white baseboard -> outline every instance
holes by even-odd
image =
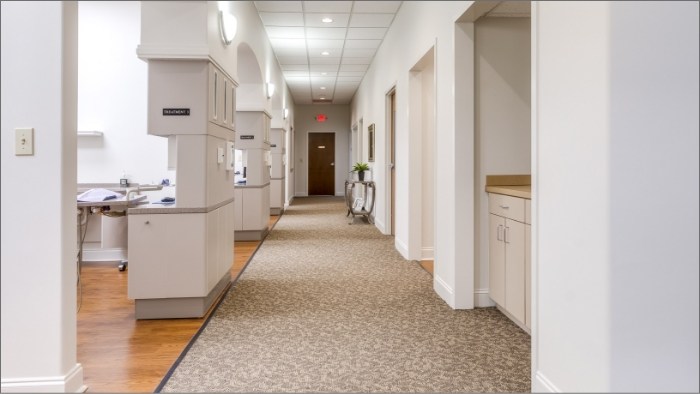
[[[387,235],[386,230],[385,224],[381,221],[377,220],[376,216],[375,218],[374,216],[373,218],[375,225],[382,234]]]
[[[295,195],[297,197],[308,197],[308,193],[306,192],[296,192]]]
[[[336,191],[335,196],[339,197],[343,197],[345,196],[344,192],[340,192]]]
[[[409,255],[408,246],[403,243],[398,237],[395,237],[395,247],[400,254],[401,254],[404,259],[409,260]]]
[[[74,392],[79,393],[84,392],[88,389],[83,383],[83,370],[82,365],[78,363],[66,375],[60,376],[35,377],[29,378],[19,378],[15,379],[9,378],[3,378],[0,384],[2,392],[33,393],[60,392]]]
[[[128,252],[126,249],[118,248],[114,248],[110,249],[83,249],[83,261],[119,261],[128,259]]]
[[[489,289],[476,289],[474,292],[474,303],[475,307],[492,307],[497,305],[489,296]]]
[[[428,247],[430,248],[422,248],[421,251],[421,260],[434,260],[434,248],[432,247]]]
[[[438,274],[434,273],[433,287],[435,291],[451,308],[455,309],[455,296],[454,291]]]
[[[553,393],[562,392],[548,379],[547,379],[541,371],[537,371],[534,375],[531,385],[531,392],[535,393],[536,392],[549,392]]]

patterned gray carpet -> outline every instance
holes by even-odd
[[[281,218],[195,342],[162,388],[164,392],[522,392],[530,390],[530,337],[494,308],[454,311],[433,292],[431,276],[415,263],[406,261],[395,250],[392,239],[358,218],[349,226],[343,198],[298,198]]]

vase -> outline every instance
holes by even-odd
[[[364,171],[359,171],[358,173],[358,177],[359,181],[364,181]]]

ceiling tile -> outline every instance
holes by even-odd
[[[330,72],[328,71],[322,71],[324,72],[318,71],[312,71],[308,74],[312,77],[335,77],[339,74],[335,71]]]
[[[376,49],[380,46],[382,40],[377,39],[371,40],[367,40],[347,39],[344,46],[346,48]]]
[[[376,49],[362,49],[348,48],[350,49],[345,49],[343,52],[343,56],[344,58],[349,57],[373,57],[376,51]]]
[[[347,39],[383,39],[386,32],[388,28],[348,28]]]
[[[259,12],[302,12],[302,1],[255,1],[255,6]]]
[[[309,72],[308,70],[305,70],[301,71],[283,71],[283,76],[284,74],[285,78],[290,77],[307,77],[309,76]]]
[[[338,57],[309,57],[309,61],[311,65],[321,65],[319,64],[328,65],[339,65],[340,63],[340,58]]]
[[[271,26],[266,26],[265,28],[270,39],[277,38],[301,39],[305,39],[305,31],[303,27],[293,27]]]
[[[338,72],[339,65],[327,65],[317,64],[313,64],[309,66],[309,70],[312,72]]]
[[[308,64],[308,58],[305,56],[277,56],[277,58],[280,64],[290,64],[299,65]]]
[[[338,74],[338,76],[349,76],[347,77],[357,76],[361,77],[364,76],[365,72],[363,71],[339,71]]]
[[[281,64],[280,66],[283,71],[309,71],[309,66],[305,64],[301,65],[287,64]]]
[[[306,39],[284,38],[270,38],[270,43],[274,49],[280,48],[291,49],[297,49],[301,50],[306,51]]]
[[[341,13],[304,13],[305,25],[307,27],[329,27],[343,28],[347,27],[350,19],[350,13],[339,14]],[[326,17],[331,18],[333,21],[329,23],[326,23],[321,20]]]
[[[396,13],[398,10],[402,2],[400,1],[355,1],[353,9],[353,12],[364,13],[364,12],[379,13]]]
[[[394,18],[394,14],[367,14],[353,13],[350,22],[349,27],[383,27],[385,28],[390,26]]]
[[[309,49],[343,49],[344,40],[336,40],[314,39],[308,39],[307,44]]]
[[[277,57],[282,57],[286,58],[293,57],[306,57],[306,48],[282,47],[274,47],[274,51]]]
[[[321,86],[321,85],[329,87],[329,86],[333,86],[335,83],[336,78],[334,77],[312,77],[311,80],[312,86]]]
[[[343,57],[341,61],[341,64],[364,64],[368,65],[371,64],[372,57]]]
[[[310,80],[309,77],[305,76],[292,76],[294,77],[289,77],[287,80],[291,83],[297,84],[302,83],[309,83]]]
[[[307,27],[306,30],[306,39],[345,39],[347,28],[323,28]]]
[[[357,76],[349,77],[340,76],[338,77],[337,78],[338,82],[359,82],[363,79],[362,78],[361,76]]]
[[[366,71],[368,67],[368,65],[341,65],[340,67],[340,71]]]
[[[283,26],[304,26],[303,17],[303,13],[274,13],[260,12],[259,14],[264,25]]]
[[[348,13],[352,10],[353,2],[351,1],[303,1],[303,8],[305,12],[318,12],[323,13],[327,12]]]

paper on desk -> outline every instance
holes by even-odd
[[[77,202],[98,202],[105,201],[106,197],[114,196],[117,198],[121,197],[122,195],[113,191],[107,189],[99,188],[91,189],[77,196]]]

